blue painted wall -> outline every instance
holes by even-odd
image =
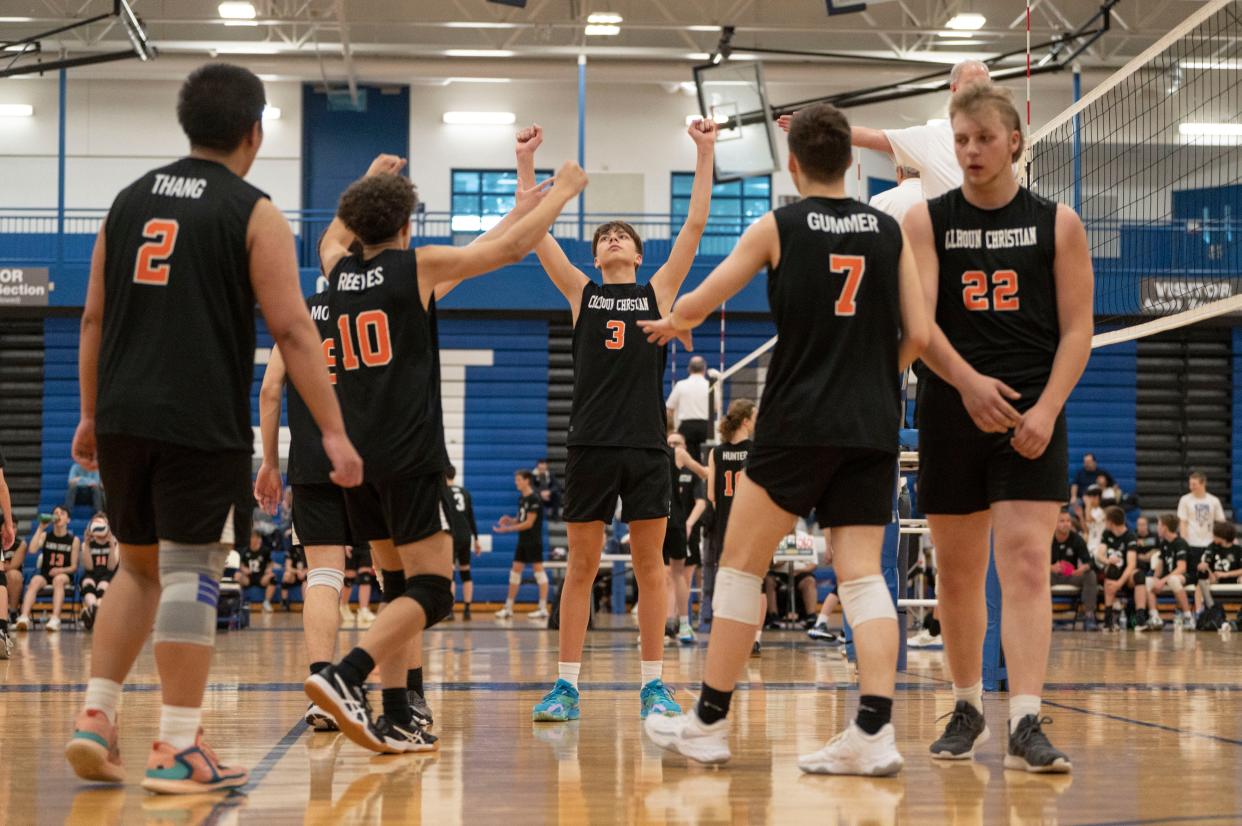
[[[317,84],[303,84],[303,179],[302,208],[335,211],[340,196],[378,154],[385,153],[408,157],[409,118],[410,110],[408,87],[389,88],[387,93],[376,87],[359,86],[361,108],[358,112],[331,106],[328,95],[316,88]]]
[[[1099,466],[1109,471],[1124,491],[1133,492],[1136,487],[1136,444],[1137,388],[1136,377],[1137,347],[1134,341],[1094,350],[1083,376],[1066,405],[1071,479],[1081,466],[1081,458],[1084,452],[1095,453]]]

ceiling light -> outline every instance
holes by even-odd
[[[946,28],[957,30],[966,30],[973,31],[981,29],[986,22],[986,18],[982,14],[974,13],[959,13],[949,20],[946,24]]]
[[[515,114],[511,112],[477,112],[451,111],[443,113],[442,120],[444,124],[459,125],[510,125],[516,122]]]
[[[615,36],[619,34],[621,30],[619,26],[608,24],[593,24],[585,26],[585,34],[588,36]]]
[[[263,109],[262,118],[265,121],[276,120],[281,118],[281,109],[278,107],[268,105]]]
[[[0,104],[0,117],[31,117],[34,112],[33,106],[29,104]]]
[[[1202,145],[1237,145],[1242,144],[1242,124],[1232,123],[1198,123],[1190,122],[1179,124],[1179,133],[1182,143]]]
[[[451,57],[497,58],[514,56],[515,52],[511,50],[491,49],[449,49],[445,51],[445,55]]]
[[[946,30],[937,32],[937,36],[941,38],[973,38],[973,32],[966,30]]]
[[[1242,70],[1242,60],[1232,59],[1220,59],[1218,60],[1183,60],[1179,61],[1179,65],[1183,68],[1205,70]]]
[[[693,53],[686,53],[684,58],[695,61],[708,61],[711,57],[710,53],[698,52]]]
[[[256,16],[256,10],[254,6],[251,2],[236,2],[230,1],[219,3],[218,8],[219,14],[222,18],[236,20],[253,20]]]
[[[456,83],[498,84],[506,84],[511,82],[510,78],[490,77],[450,77],[445,80],[445,85]]]
[[[717,25],[690,25],[685,27],[685,30],[697,32],[717,32],[721,31],[721,27]]]
[[[623,22],[623,18],[620,14],[611,12],[595,12],[588,15],[587,22],[591,24],[619,24]]]

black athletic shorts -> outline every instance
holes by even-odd
[[[468,567],[471,563],[471,558],[473,546],[473,537],[467,537],[464,542],[454,537],[454,556],[455,564],[460,567]]]
[[[152,545],[161,540],[191,545],[234,542],[229,517],[240,492],[250,488],[251,451],[208,451],[145,438],[119,434],[98,434],[97,449],[102,483],[108,494],[109,514],[114,533],[120,542],[131,545]]]
[[[1204,554],[1210,550],[1211,546],[1198,547],[1189,545],[1187,553],[1185,581],[1185,587],[1192,587],[1196,585],[1201,575],[1198,569],[1199,564],[1203,561]]]
[[[293,484],[292,543],[304,546],[351,546],[353,541],[345,503],[344,490],[332,483],[314,484]]]
[[[701,528],[696,527],[687,543],[687,555],[685,563],[687,567],[697,567],[702,565],[701,548],[701,544],[703,540],[703,532]]]
[[[669,520],[666,529],[663,545],[663,552],[664,564],[668,565],[671,560],[680,560],[684,561],[688,559],[689,551],[686,536],[686,530],[684,524],[677,524]]]
[[[996,501],[1068,501],[1068,446],[1066,422],[1063,411],[1057,418],[1049,444],[1040,458],[1031,461],[1019,455],[1010,444],[1012,434],[985,433],[977,428],[967,412],[957,391],[937,380],[931,380],[922,395],[920,418],[918,496],[920,510],[927,514],[963,515],[986,510]]]
[[[354,539],[359,543],[389,538],[398,546],[425,540],[440,532],[449,532],[451,528],[448,516],[453,506],[448,487],[441,471],[428,474],[402,477],[380,482],[366,482],[355,488],[345,489],[345,502]],[[367,564],[357,563],[358,567],[370,567],[369,551]]]
[[[569,446],[563,511],[565,522],[578,523],[601,521],[610,525],[615,515],[618,497],[622,504],[622,522],[652,519],[665,519],[669,516],[672,491],[672,478],[667,450],[601,446]]]
[[[116,571],[105,569],[99,570],[91,570],[86,572],[82,579],[82,586],[88,582],[92,582],[97,586],[109,583]]]
[[[893,520],[894,496],[896,490],[897,458],[896,453],[872,449],[806,446],[794,447],[765,447],[756,445],[750,452],[745,473],[749,479],[764,489],[775,503],[786,512],[805,517],[814,510],[822,528],[859,525],[887,525]]]
[[[542,563],[544,560],[544,551],[542,539],[541,537],[536,536],[535,540],[524,542],[519,538],[518,544],[515,550],[514,561],[527,564]]]

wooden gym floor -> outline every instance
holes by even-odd
[[[528,715],[555,675],[555,635],[521,618],[500,624],[481,612],[482,619],[454,623],[428,633],[429,694],[443,748],[434,756],[375,757],[334,735],[310,734],[302,722],[303,651],[299,614],[255,615],[251,630],[221,634],[207,702],[207,736],[224,758],[249,766],[253,776],[245,795],[151,798],[136,785],[157,727],[159,699],[149,647],[136,666],[122,706],[122,750],[132,782],[124,788],[92,787],[77,781],[60,755],[87,678],[89,634],[75,630],[18,634],[13,659],[0,665],[0,824],[259,823],[507,823],[798,824],[1088,824],[1241,823],[1242,705],[1236,678],[1242,659],[1242,634],[1226,640],[1215,634],[1055,634],[1046,710],[1055,720],[1050,735],[1076,762],[1073,776],[1034,776],[1002,770],[1002,737],[995,735],[976,764],[938,765],[925,756],[940,716],[950,710],[941,652],[912,652],[908,672],[900,678],[895,723],[907,765],[901,776],[881,780],[801,776],[795,756],[816,749],[848,720],[855,701],[848,665],[837,652],[791,631],[767,634],[762,658],[750,661],[746,684],[734,700],[734,761],[725,768],[707,769],[664,754],[644,739],[638,719],[637,652],[630,618],[603,618],[614,625],[591,634],[583,679],[583,719],[571,724],[534,726]],[[696,687],[706,648],[666,648],[666,678],[689,704],[686,687]],[[984,700],[994,733],[1003,730],[1004,698]],[[352,630],[341,633],[342,647],[357,638]]]

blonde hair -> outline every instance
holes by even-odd
[[[733,437],[742,426],[744,422],[754,414],[756,407],[755,401],[747,399],[736,399],[730,404],[725,418],[721,420],[718,426],[719,433],[724,441],[731,441]]]
[[[1019,144],[1012,157],[1012,162],[1017,162],[1022,155],[1025,143],[1025,136],[1022,129],[1021,118],[1010,91],[1003,87],[988,85],[968,85],[953,95],[949,108],[950,120],[960,113],[972,116],[976,114],[982,109],[989,108],[998,113],[1011,130],[1019,132]]]

